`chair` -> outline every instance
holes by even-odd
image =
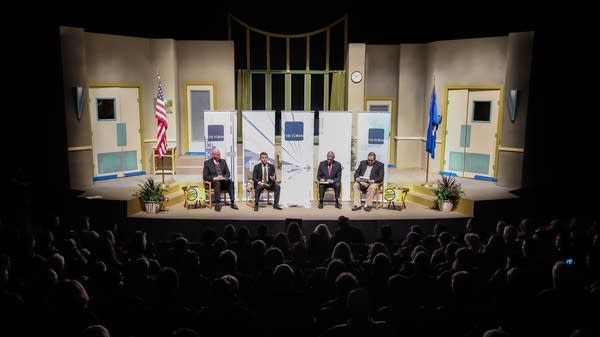
[[[331,185],[330,185],[326,188],[323,202],[329,201],[330,202],[334,202],[335,204],[335,191]],[[319,200],[319,187],[320,185],[318,180],[316,180],[315,183],[315,191],[316,195],[315,200],[317,200],[317,202],[321,202],[321,200]],[[327,195],[329,190],[333,191],[332,192],[332,199],[326,199],[325,195]],[[342,195],[342,188],[343,184],[340,183],[340,188],[339,195],[340,199]]]
[[[373,199],[375,202],[375,209],[379,209],[379,208],[383,207],[384,199],[383,197],[384,195],[383,183],[379,183],[378,182],[376,191]],[[361,202],[366,199],[363,199],[363,195],[366,196],[366,194],[361,192]]]
[[[250,207],[254,208],[256,200],[254,200],[255,196],[255,192],[254,183],[253,179],[248,179],[247,183],[246,192],[246,204]],[[268,205],[272,205],[271,198],[270,200],[271,193],[275,193],[274,192],[267,189],[263,189],[261,192],[261,198],[265,193],[267,196],[267,203]]]
[[[214,191],[212,188],[212,181],[204,181],[204,186],[207,193],[208,201],[208,208],[212,208],[212,201],[214,197]],[[221,189],[220,194],[221,192],[221,196],[220,200],[225,204],[228,205],[230,204],[226,201],[227,199],[226,197],[229,191],[225,189]]]

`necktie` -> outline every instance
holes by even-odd
[[[263,182],[266,184],[268,180],[267,175],[268,175],[266,165],[263,165]]]
[[[330,165],[332,164],[328,165],[328,176],[331,177],[332,171],[332,165]]]

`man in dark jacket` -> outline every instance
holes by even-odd
[[[274,203],[273,208],[279,210],[283,209],[279,206],[280,186],[276,183],[275,166],[268,162],[268,155],[265,151],[260,154],[260,163],[254,165],[252,179],[254,184],[255,194],[254,212],[259,210],[258,202],[261,192],[265,189],[270,191],[274,191]]]
[[[235,203],[234,184],[231,180],[231,175],[226,160],[222,159],[220,149],[214,148],[211,152],[212,158],[204,162],[203,175],[203,179],[206,181],[211,181],[214,192],[215,204],[215,211],[220,212],[221,210],[220,197],[222,189],[227,189],[230,197],[231,205],[230,207],[236,210],[239,208]]]
[[[333,188],[335,195],[335,207],[339,209],[342,207],[338,200],[340,192],[342,167],[340,163],[334,160],[335,156],[334,151],[329,151],[327,154],[327,159],[319,163],[317,175],[317,179],[319,183],[319,201],[318,208],[323,208],[323,201],[325,190],[328,188]]]
[[[376,155],[373,151],[368,154],[368,159],[361,161],[354,174],[354,205],[352,210],[355,211],[361,208],[361,193],[367,193],[367,199],[364,207],[365,211],[370,211],[372,208],[372,202],[378,187],[383,183],[384,177],[384,164],[376,160]]]

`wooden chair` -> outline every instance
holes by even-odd
[[[255,204],[256,201],[254,200],[255,196],[255,192],[254,183],[253,179],[248,179],[247,181],[246,194],[246,204],[250,207],[254,208]],[[267,203],[268,205],[272,205],[271,198],[270,199],[271,193],[275,193],[274,192],[267,189],[263,189],[261,192],[261,197],[266,194],[267,196]]]
[[[331,185],[330,185],[326,188],[323,202],[327,201],[330,202],[334,202],[335,204],[335,191]],[[318,180],[316,180],[315,183],[315,191],[316,195],[315,199],[317,202],[321,202],[321,200],[319,200],[319,188],[320,184]],[[327,194],[329,190],[331,190],[333,195],[332,199],[328,200],[324,198]],[[342,188],[343,184],[341,182],[340,184],[340,188],[339,195],[341,199],[342,193]]]
[[[375,202],[375,209],[379,209],[379,208],[383,207],[384,199],[383,197],[384,195],[383,183],[379,183],[378,182],[376,191],[373,199]],[[366,194],[361,192],[361,201],[364,201],[363,196],[366,196]]]
[[[212,201],[214,197],[214,191],[212,187],[212,181],[204,181],[204,186],[207,194],[208,204],[208,208],[212,208]],[[227,202],[227,198],[226,197],[229,191],[225,189],[221,189],[220,194],[221,192],[221,196],[220,201],[229,206],[229,202]],[[229,182],[232,183],[234,182]]]

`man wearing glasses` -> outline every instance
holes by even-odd
[[[361,193],[367,194],[367,198],[364,209],[368,212],[372,209],[372,203],[379,184],[383,183],[384,177],[384,164],[376,160],[376,155],[373,151],[368,154],[368,159],[361,161],[354,174],[355,181],[353,185],[354,193],[354,204],[352,211],[358,210],[362,208],[361,201]]]

